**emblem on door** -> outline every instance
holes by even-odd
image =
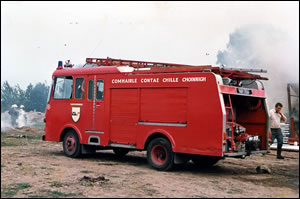
[[[74,122],[78,122],[78,121],[80,117],[80,107],[72,107],[72,119]]]

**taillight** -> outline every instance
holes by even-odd
[[[46,123],[46,118],[43,119],[44,123]]]

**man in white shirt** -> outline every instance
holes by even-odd
[[[274,139],[277,139],[277,159],[284,159],[283,155],[282,157],[281,155],[281,151],[283,143],[283,137],[280,126],[280,121],[286,122],[286,117],[281,113],[282,105],[281,103],[276,103],[275,108],[275,109],[270,110],[270,126],[272,135],[271,140],[273,144]]]

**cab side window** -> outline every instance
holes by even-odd
[[[91,100],[93,99],[93,80],[89,80],[88,94],[88,99]]]
[[[53,98],[56,99],[70,99],[72,98],[73,84],[73,77],[71,76],[66,76],[64,77],[57,77],[55,78],[54,87]]]
[[[102,80],[97,80],[97,84],[96,97],[97,100],[103,100],[104,94],[103,95],[104,89],[104,81]]]
[[[84,78],[76,78],[75,85],[75,99],[82,99],[84,98],[85,88],[85,83]]]

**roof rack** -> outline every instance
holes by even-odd
[[[86,58],[86,62],[92,64],[96,64],[99,66],[125,66],[134,67],[135,69],[134,73],[160,73],[169,72],[167,73],[174,72],[213,72],[222,76],[223,77],[227,77],[233,79],[238,80],[253,79],[268,80],[268,78],[253,74],[247,72],[266,72],[265,70],[259,69],[254,69],[232,68],[227,68],[213,67],[210,65],[204,65],[200,66],[179,64],[168,63],[154,62],[141,61],[131,60],[115,59],[107,57],[108,58]],[[144,70],[148,68],[150,70]]]
[[[169,63],[154,62],[142,61],[131,60],[115,59],[107,57],[106,59],[102,58],[86,58],[86,61],[87,63],[96,64],[100,66],[112,66],[125,65],[136,68],[148,68],[148,67],[152,68],[171,67],[196,67],[192,65],[177,64]]]

